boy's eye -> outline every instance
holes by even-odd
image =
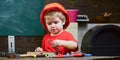
[[[48,22],[47,25],[51,25],[52,23],[57,24],[58,24],[58,21],[53,21],[55,22]]]
[[[46,23],[49,25],[51,25],[51,23]]]
[[[59,23],[57,22],[59,21],[54,21],[55,24]]]

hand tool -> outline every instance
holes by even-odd
[[[74,54],[64,55],[60,54],[52,56],[49,57],[56,58],[61,58],[74,57],[78,57],[89,56],[93,56],[90,54],[82,54],[78,53],[80,54]]]
[[[8,58],[21,58],[30,57],[34,58],[41,57],[47,57],[49,55],[45,54],[47,55],[43,54],[45,55],[41,55],[29,54],[10,54],[9,53]]]
[[[55,53],[51,52],[27,52],[27,54],[20,54],[10,53],[8,54],[8,58],[20,58],[31,57],[35,58],[40,57],[47,57],[53,55],[55,55]]]

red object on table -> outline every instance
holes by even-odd
[[[73,54],[73,57],[82,57],[84,55],[82,54]]]

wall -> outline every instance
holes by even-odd
[[[119,5],[120,7],[119,0],[76,0],[74,1],[78,1],[74,4],[73,5],[75,9],[79,9],[79,14],[82,15],[88,15],[89,19],[92,21],[94,21],[96,17],[97,19],[99,16],[102,17],[104,17],[102,16],[106,13],[105,12],[111,13],[113,14],[109,16],[110,21],[108,22],[116,22],[116,23],[120,22],[119,18],[120,19],[119,15],[120,17],[120,10]],[[62,4],[66,9],[70,9],[72,5],[68,2],[71,0],[45,0],[45,4],[47,4],[53,2],[58,2]],[[102,21],[102,18],[101,19]]]

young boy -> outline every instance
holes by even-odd
[[[63,6],[58,3],[49,3],[51,4],[47,4],[42,11],[40,16],[40,20],[43,26],[48,32],[43,38],[42,43],[42,47],[38,47],[34,50],[37,52],[44,52],[42,51],[51,52],[58,52],[59,54],[63,54],[63,55],[68,53],[77,51],[78,49],[78,43],[76,39],[75,41],[75,38],[68,32],[64,30],[68,27],[68,26],[70,22],[69,20],[69,16],[67,12],[64,8]]]

